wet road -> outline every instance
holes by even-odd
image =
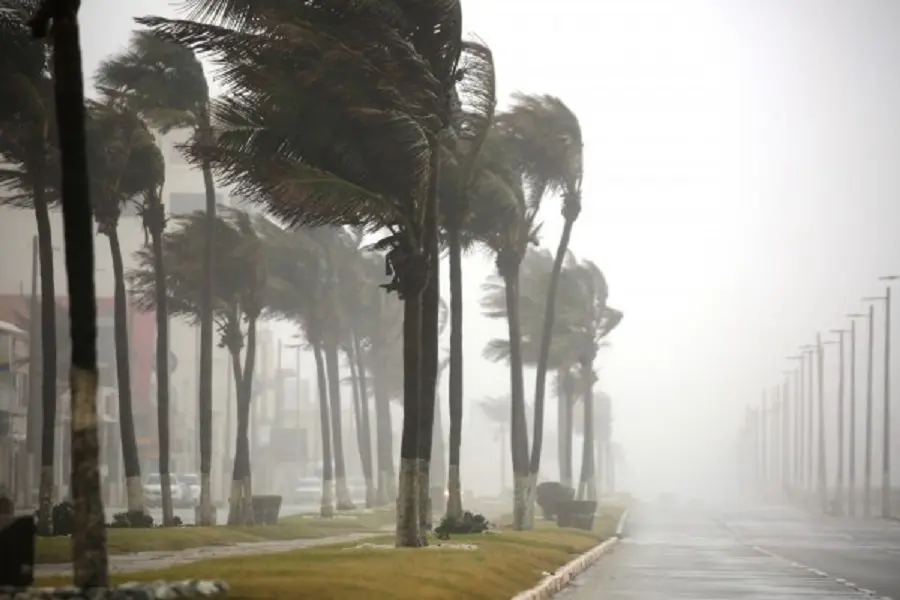
[[[900,523],[878,519],[823,518],[814,516],[789,508],[769,508],[722,513],[722,521],[744,542],[781,557],[842,580],[857,588],[870,591],[874,597],[900,600]]]
[[[744,599],[775,600],[843,600],[872,598],[872,596],[853,589],[844,584],[792,564],[786,560],[769,555],[740,542],[731,532],[709,515],[680,509],[668,509],[664,512],[656,507],[646,507],[633,512],[625,539],[608,555],[559,597],[569,600],[721,600]]]

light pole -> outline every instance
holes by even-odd
[[[885,309],[884,360],[884,388],[883,411],[883,435],[882,482],[882,518],[890,518],[890,433],[891,429],[890,392],[891,313],[891,289],[890,282],[900,279],[898,275],[881,276],[878,280],[887,282],[884,297],[869,298],[870,301],[883,300]]]
[[[866,427],[864,481],[864,516],[868,518],[871,514],[871,490],[873,439],[873,406],[874,402],[873,389],[874,343],[874,306],[870,303],[868,313],[867,387],[866,396]],[[870,302],[881,298],[863,298]]]
[[[860,313],[851,313],[846,316],[850,319],[850,390],[849,405],[850,423],[848,463],[849,471],[849,516],[856,516],[856,502],[857,498],[856,479],[856,435],[857,429],[856,418],[857,414],[856,397],[856,320],[862,318],[867,318],[868,315]]]
[[[838,438],[838,458],[835,496],[833,504],[836,515],[842,514],[843,510],[844,478],[844,437],[845,395],[845,334],[850,332],[846,329],[834,329],[830,331],[838,335],[837,343],[839,354],[838,402],[837,428]]]
[[[806,490],[811,497],[814,493],[813,489],[814,485],[814,448],[815,430],[814,426],[815,404],[815,387],[814,383],[815,367],[815,356],[818,346],[814,345],[806,345],[801,348],[808,359],[807,373],[806,423],[805,442],[805,482]]]
[[[824,344],[821,337],[821,333],[817,333],[816,340],[817,383],[818,425],[818,458],[817,481],[817,489],[823,512],[828,514],[826,455],[825,432],[824,405]]]
[[[767,399],[765,390],[763,390],[761,403],[757,413],[757,418],[758,458],[760,466],[760,478],[764,494],[767,495],[769,478],[768,474],[767,445],[767,429],[766,425],[767,407]]]
[[[791,459],[790,433],[791,425],[790,398],[790,382],[793,372],[786,371],[782,373],[784,377],[782,399],[782,480],[783,494],[789,497],[791,484],[791,477],[790,473]]]
[[[804,431],[803,427],[805,415],[804,404],[804,390],[805,358],[802,352],[787,359],[798,362],[795,407],[795,428],[794,451],[794,483],[795,491],[799,492],[802,488],[803,484],[803,455],[804,445],[803,435]]]

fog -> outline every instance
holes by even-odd
[[[599,388],[613,399],[613,440],[622,447],[616,486],[647,498],[662,492],[711,497],[735,491],[735,448],[746,405],[754,405],[796,365],[787,358],[822,332],[849,326],[845,314],[863,310],[862,296],[884,293],[877,276],[900,272],[900,248],[897,243],[900,142],[900,37],[895,36],[900,7],[895,0],[764,0],[729,2],[709,0],[559,0],[553,3],[522,0],[467,3],[464,30],[477,34],[495,51],[501,106],[514,90],[561,96],[580,118],[585,144],[584,207],[570,246],[577,257],[591,259],[603,269],[611,289],[610,303],[627,315],[598,359]],[[465,259],[465,417],[463,432],[463,486],[479,493],[497,493],[501,470],[511,485],[508,448],[478,403],[510,393],[507,367],[481,358],[486,342],[506,334],[505,324],[480,317],[481,284],[495,269],[489,259],[475,254]],[[125,47],[135,16],[175,13],[165,0],[132,0],[120,3],[86,0],[81,11],[86,74],[93,73],[100,59]],[[834,473],[836,423],[837,353],[828,345],[826,355],[830,474]],[[554,394],[549,384],[543,478],[556,479]],[[883,312],[876,309],[875,424],[881,423]],[[542,247],[555,248],[561,226],[557,200],[546,203]],[[858,324],[858,398],[863,399],[865,326]],[[275,334],[292,344],[295,327],[278,323]],[[354,436],[346,437],[348,463],[357,461]],[[301,372],[315,373],[311,355],[302,354]],[[444,428],[448,424],[445,377],[441,389]],[[533,396],[533,370],[526,369],[526,394]],[[900,444],[893,463],[895,481],[900,481]],[[875,442],[875,473],[880,473],[880,440]],[[6,279],[4,292],[18,291],[20,282]],[[286,352],[283,367],[294,368],[294,352]],[[581,441],[576,439],[576,474]],[[190,389],[180,399],[193,402]]]

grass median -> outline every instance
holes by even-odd
[[[230,583],[230,600],[272,600],[286,598],[315,598],[323,600],[368,600],[375,598],[398,600],[456,600],[463,598],[474,600],[507,600],[518,592],[538,584],[544,572],[551,572],[613,535],[621,509],[604,510],[592,532],[562,529],[540,521],[533,531],[517,532],[502,528],[492,533],[469,536],[455,536],[446,544],[475,546],[471,549],[435,547],[427,549],[387,549],[378,546],[392,544],[392,537],[378,537],[364,544],[342,544],[263,556],[214,559],[162,570],[113,576],[114,582],[192,579],[221,579]],[[40,585],[61,585],[69,580],[57,578],[39,580]]]
[[[108,553],[114,555],[153,551],[175,551],[210,546],[223,546],[245,543],[321,538],[355,533],[374,532],[394,522],[394,515],[392,510],[380,510],[370,512],[348,513],[332,519],[324,519],[300,515],[282,518],[276,526],[236,526],[149,528],[108,528]],[[54,564],[71,562],[71,539],[67,537],[37,538],[36,555],[36,564]]]

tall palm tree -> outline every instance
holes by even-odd
[[[270,221],[261,219],[258,228],[263,238],[267,254],[268,296],[268,313],[275,317],[292,320],[300,326],[308,343],[312,346],[316,367],[321,439],[323,488],[320,506],[320,515],[327,518],[334,516],[334,464],[331,435],[331,425],[327,376],[322,348],[322,313],[325,302],[323,295],[324,265],[323,250],[317,240],[304,229],[289,231]]]
[[[75,508],[72,539],[74,583],[82,588],[106,587],[108,580],[108,564],[104,510],[100,491],[98,422],[96,397],[98,382],[96,338],[96,295],[94,287],[93,237],[86,143],[83,77],[77,15],[78,3],[44,0],[29,23],[36,38],[47,38],[51,18],[53,22],[52,44],[53,48],[54,96],[59,133],[64,240],[69,291],[70,331],[72,342],[71,388],[72,408],[72,496]]]
[[[127,297],[122,253],[118,232],[119,217],[124,206],[135,201],[148,190],[158,188],[164,179],[164,164],[162,156],[149,130],[143,121],[122,102],[111,101],[106,103],[90,102],[87,125],[88,145],[88,159],[92,174],[91,185],[91,197],[99,233],[106,235],[109,241],[114,277],[114,318],[117,386],[120,425],[128,511],[141,513],[145,510],[139,460],[132,410],[129,350]]]
[[[53,498],[57,387],[56,308],[52,238],[49,213],[51,203],[59,193],[53,189],[58,169],[56,151],[52,142],[54,125],[52,83],[50,73],[49,55],[44,47],[31,38],[28,21],[39,5],[36,0],[1,0],[0,5],[0,85],[4,91],[0,106],[0,156],[9,167],[0,168],[0,187],[14,193],[3,195],[3,203],[34,210],[37,225],[40,278],[40,341],[32,340],[32,352],[40,346],[41,402],[41,466],[39,488],[38,531],[49,535],[51,527],[50,512]],[[29,415],[34,415],[37,407],[29,407]]]
[[[171,491],[170,442],[170,407],[168,301],[166,287],[166,264],[163,248],[163,236],[166,225],[166,216],[161,194],[163,187],[161,183],[144,192],[139,208],[145,232],[150,239],[150,249],[153,255],[153,271],[155,278],[155,311],[157,335],[156,340],[157,425],[159,453],[158,470],[160,474],[163,526],[170,526],[174,524],[174,516]]]
[[[521,296],[519,285],[520,266],[528,248],[536,242],[539,226],[537,219],[540,195],[526,195],[522,174],[514,165],[510,165],[507,156],[501,151],[502,137],[493,131],[486,141],[485,170],[476,185],[482,185],[511,199],[510,203],[515,208],[497,229],[485,236],[485,242],[496,254],[495,260],[505,300],[504,313],[508,324],[511,400],[510,439],[512,454],[514,485],[513,527],[520,530],[527,526],[528,482],[528,434],[525,403],[520,305]],[[500,317],[489,305],[483,305],[486,317]]]
[[[459,71],[461,78],[456,90],[460,104],[451,121],[452,136],[447,136],[445,164],[445,176],[441,181],[441,210],[449,257],[450,309],[451,319],[448,398],[450,425],[447,515],[458,518],[462,515],[462,489],[460,476],[461,432],[463,416],[463,329],[462,253],[466,245],[466,228],[472,215],[470,208],[472,186],[483,144],[492,125],[496,103],[496,78],[492,52],[486,45],[475,42],[465,42]]]
[[[420,403],[423,388],[420,381],[421,333],[434,330],[436,305],[422,316],[422,294],[436,257],[437,226],[436,159],[438,134],[449,123],[450,97],[461,47],[461,9],[457,0],[434,0],[344,4],[336,15],[335,6],[314,4],[268,5],[242,0],[231,1],[226,8],[211,0],[195,0],[194,22],[148,18],[140,20],[159,34],[208,52],[224,64],[229,91],[217,107],[221,128],[215,148],[197,148],[197,154],[210,161],[250,201],[262,203],[290,226],[302,224],[362,224],[393,229],[380,246],[390,250],[388,259],[394,278],[386,289],[400,292],[406,304],[404,437],[401,443],[400,493],[396,542],[401,546],[421,546],[417,468],[424,462],[418,437],[426,423],[430,432],[428,399]],[[433,376],[424,389],[433,387]]]
[[[128,48],[124,52],[101,63],[96,79],[98,86],[108,94],[118,94],[126,97],[130,105],[163,134],[176,129],[191,129],[195,144],[206,146],[213,144],[209,88],[202,65],[193,51],[184,45],[173,43],[144,30],[134,31]],[[200,525],[213,525],[210,479],[212,460],[212,360],[214,327],[213,306],[215,227],[217,197],[210,161],[201,157],[195,162],[201,167],[204,183],[206,206],[207,243],[202,252],[204,263],[200,326],[199,419],[201,470]]]
[[[582,139],[580,125],[576,116],[560,99],[552,96],[532,96],[516,95],[513,107],[499,118],[499,124],[507,130],[508,150],[525,174],[534,193],[557,192],[564,196],[563,208],[564,226],[555,257],[555,262],[547,295],[539,358],[535,382],[535,395],[534,436],[529,465],[529,522],[533,518],[534,490],[539,469],[542,449],[546,376],[549,365],[551,340],[553,335],[557,286],[574,224],[581,210],[581,185],[583,172]]]

